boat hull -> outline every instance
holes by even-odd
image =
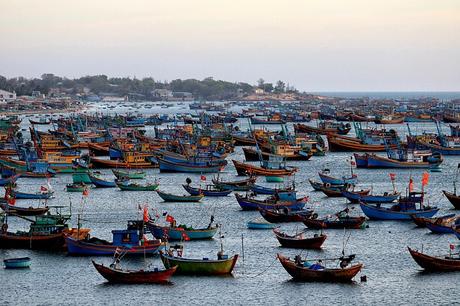
[[[460,271],[460,260],[456,259],[449,259],[437,257],[430,256],[417,251],[412,249],[408,247],[409,252],[417,264],[424,269],[428,271],[437,272],[443,272]]]
[[[188,259],[180,257],[170,256],[160,253],[161,258],[165,267],[168,268],[172,267],[177,266],[176,274],[196,275],[199,276],[226,275],[231,274],[236,263],[239,255],[235,255],[227,259],[217,260],[195,259]]]
[[[399,211],[392,211],[389,209],[381,208],[363,203],[360,203],[360,206],[363,212],[368,218],[376,220],[411,220],[411,215],[414,215],[416,217],[423,217],[430,218],[434,216],[440,209],[419,210]]]
[[[92,261],[93,264],[96,269],[108,282],[115,283],[133,284],[150,283],[167,283],[171,277],[176,271],[177,267],[172,267],[168,269],[164,270],[152,271],[122,271],[110,268]]]

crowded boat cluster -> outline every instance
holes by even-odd
[[[174,275],[230,275],[245,254],[226,254],[222,229],[230,219],[216,221],[213,214],[209,214],[209,223],[197,228],[179,223],[171,213],[159,211],[156,204],[162,202],[202,203],[208,198],[232,197],[243,211],[258,211],[261,216],[243,225],[250,229],[264,229],[278,240],[281,247],[291,249],[320,249],[331,231],[344,231],[364,230],[378,220],[392,220],[412,222],[435,233],[455,235],[460,239],[460,215],[450,214],[438,216],[439,208],[426,201],[431,174],[440,173],[446,155],[460,155],[460,118],[451,107],[428,99],[417,106],[416,102],[400,103],[393,101],[377,104],[367,101],[338,101],[330,106],[326,103],[282,103],[228,102],[224,105],[209,103],[180,103],[191,108],[187,113],[144,116],[93,111],[50,117],[8,117],[0,120],[0,184],[6,190],[0,206],[3,211],[1,215],[0,248],[43,250],[57,253],[92,257],[95,269],[109,282],[130,283],[163,283],[174,279]],[[141,217],[136,220],[126,220],[127,228],[112,230],[112,241],[92,236],[78,212],[76,228],[68,225],[72,217],[69,203],[52,203],[57,192],[80,193],[83,200],[92,196],[92,188],[103,188],[126,192],[141,192],[150,194],[151,203],[135,203]],[[331,258],[304,258],[300,252],[292,258],[280,252],[276,255],[279,263],[297,281],[350,282],[363,268],[365,263],[353,262],[360,254],[347,254],[344,241],[334,241],[334,245],[343,245],[342,252]],[[418,265],[429,271],[460,271],[460,259],[455,245],[450,245],[449,255],[429,255],[408,245],[408,251]],[[310,195],[298,195],[298,184],[311,185],[311,192],[322,192],[327,197],[343,197],[348,203],[334,214],[319,215],[310,204]],[[295,181],[300,168],[291,163],[314,163],[331,152],[347,152],[336,156],[336,162],[348,165],[339,170],[323,169],[316,173],[308,173],[308,182]],[[390,169],[387,177],[393,188],[383,192],[360,186],[363,179],[356,174],[356,169]],[[130,270],[122,267],[123,257],[132,256],[160,255],[164,268]],[[217,239],[221,242],[214,258],[187,257],[184,248],[193,248],[192,240]],[[404,191],[398,191],[395,184],[398,169],[423,169],[420,189],[416,189],[420,176],[407,171],[407,186]],[[184,173],[189,177],[177,176],[175,184],[181,184],[185,195],[163,188],[161,178],[164,173]],[[6,268],[28,268],[32,262],[30,257],[4,259]],[[432,122],[437,132],[413,133],[411,122]],[[460,209],[460,196],[456,193],[455,178],[453,191],[443,190],[443,194],[456,209]],[[52,189],[53,178],[62,176],[72,177],[64,191]],[[8,223],[14,218],[29,224],[29,231],[12,231]],[[293,233],[284,231],[279,226],[288,222],[298,223],[305,229]],[[36,179],[36,192],[23,191],[22,178]],[[113,256],[111,265],[100,264],[99,256]],[[395,127],[405,125],[407,135],[400,134]],[[244,161],[235,158],[236,152],[243,152]],[[450,134],[443,133],[444,124],[449,124]],[[153,172],[157,175],[153,181],[147,174]]]

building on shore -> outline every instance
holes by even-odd
[[[16,94],[15,92],[10,92],[3,90],[0,89],[0,102],[6,102],[13,101],[17,99]]]

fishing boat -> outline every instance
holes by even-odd
[[[203,163],[185,162],[173,161],[165,159],[161,157],[157,156],[156,158],[159,164],[160,172],[171,172],[194,173],[216,173],[222,171],[225,167],[228,161],[224,160],[222,162],[216,163],[209,162],[204,164]]]
[[[456,210],[460,209],[460,196],[456,195],[456,191],[455,193],[451,193],[445,190],[442,190],[443,193],[449,201],[454,207]]]
[[[346,215],[344,216],[337,214],[333,216],[327,217],[322,219],[312,218],[307,218],[302,221],[308,228],[313,229],[361,229],[366,227],[366,218],[361,216],[362,217],[354,217]]]
[[[289,186],[290,187],[275,188],[267,187],[255,184],[251,186],[250,187],[250,191],[251,191],[256,195],[262,194],[263,195],[273,195],[277,193],[278,192],[284,192],[295,191],[295,185]]]
[[[6,270],[7,269],[21,269],[30,268],[31,263],[31,259],[28,257],[22,257],[20,258],[14,258],[4,259],[3,262]]]
[[[328,197],[343,197],[343,191],[346,190],[351,190],[356,193],[360,195],[368,195],[370,191],[370,189],[360,190],[355,190],[353,185],[347,184],[343,185],[343,187],[333,187],[328,183],[325,184],[324,183],[320,190]]]
[[[156,190],[157,194],[166,202],[199,202],[204,196],[203,194],[195,195],[196,196],[188,195],[176,195],[168,193],[158,190]]]
[[[442,155],[438,153],[433,153],[430,151],[420,152],[403,150],[399,150],[397,154],[395,151],[387,151],[388,157],[381,156],[374,154],[367,154],[367,168],[392,168],[411,169],[415,168],[420,169],[433,168],[439,166],[443,161]]]
[[[51,121],[47,119],[42,118],[41,117],[38,121],[30,119],[29,120],[30,124],[35,125],[47,125],[51,124]]]
[[[256,149],[244,147],[245,148],[242,148],[245,158],[246,161],[259,161],[261,156],[263,160],[269,160],[271,155],[275,155],[274,154],[265,152],[264,151],[258,152]],[[285,160],[296,161],[306,161],[310,159],[313,155],[313,153],[311,152],[297,151],[299,152],[294,152],[291,154],[283,154],[285,155],[277,154],[287,159]]]
[[[199,240],[212,239],[217,232],[218,226],[213,225],[214,219],[211,215],[211,221],[206,228],[195,228],[184,225],[183,224],[179,225],[176,224],[176,220],[172,216],[167,216],[167,221],[169,221],[169,225],[164,226],[151,221],[146,224],[148,228],[156,238],[161,239],[166,239],[170,241],[193,240]]]
[[[116,183],[113,181],[108,181],[101,178],[101,176],[93,172],[94,173],[89,173],[88,175],[90,179],[92,184],[97,188],[112,188],[117,187]]]
[[[450,217],[448,217],[444,216],[440,218],[431,218],[426,221],[425,226],[427,228],[433,233],[438,234],[453,234],[460,223],[460,219],[459,216],[454,215]]]
[[[293,235],[289,235],[285,233],[281,232],[277,229],[272,229],[275,236],[283,248],[284,247],[292,248],[309,249],[320,249],[325,240],[326,240],[327,236],[323,234],[318,235],[316,234],[312,237],[305,237],[303,232],[297,233]]]
[[[403,123],[405,118],[404,116],[386,115],[379,115],[381,116],[376,116],[374,120],[374,123],[379,124],[399,124]]]
[[[243,210],[273,209],[282,209],[286,208],[294,211],[303,209],[308,200],[308,197],[297,199],[295,190],[290,192],[279,192],[263,200],[259,200],[248,194],[245,197],[237,193],[235,195],[238,203]]]
[[[260,208],[259,211],[263,218],[269,222],[273,223],[288,222],[300,222],[309,217],[313,214],[313,210],[302,210],[292,211],[288,209],[264,209]]]
[[[117,177],[115,178],[121,179],[125,178],[130,179],[144,179],[146,175],[146,172],[144,171],[128,171],[130,170],[125,171],[117,169],[112,169],[112,173]]]
[[[236,191],[246,191],[250,190],[251,186],[253,186],[257,178],[255,177],[250,177],[247,179],[235,181],[225,181],[221,180],[218,175],[218,177],[212,179],[212,183],[219,189],[226,189]]]
[[[88,234],[83,239],[67,236],[65,238],[68,255],[91,256],[113,256],[118,248],[124,249],[127,255],[152,255],[157,254],[160,249],[164,247],[164,243],[160,240],[148,240],[145,235],[144,225],[142,221],[129,221],[128,224],[127,229],[121,230],[112,230],[113,241],[111,242],[91,236]]]
[[[425,217],[429,218],[435,215],[439,210],[437,207],[423,206],[423,197],[424,193],[416,192],[410,192],[407,197],[401,197],[398,202],[394,204],[390,207],[383,207],[380,203],[374,204],[360,202],[360,206],[363,212],[368,218],[376,220],[411,220],[411,215],[418,217]],[[420,204],[420,208],[416,208],[416,204]]]
[[[345,124],[343,123],[337,123],[329,121],[323,121],[319,122],[317,127],[302,124],[295,124],[294,129],[296,133],[313,133],[322,135],[335,134],[344,135],[348,134],[351,129],[350,123]]]
[[[15,198],[16,199],[42,199],[44,200],[49,199],[53,196],[54,192],[52,191],[43,192],[31,193],[27,193],[19,191],[13,189],[11,192],[11,196]]]
[[[294,174],[297,170],[297,168],[291,167],[284,167],[277,162],[278,167],[274,168],[268,167],[270,161],[262,161],[267,162],[265,167],[263,166],[257,166],[245,163],[240,162],[232,159],[232,161],[237,171],[238,175],[247,176],[289,176]]]
[[[361,270],[363,266],[361,263],[349,266],[351,262],[355,257],[355,255],[343,256],[338,258],[313,260],[303,259],[298,254],[294,260],[277,253],[277,257],[284,268],[296,281],[319,282],[351,282],[354,276],[356,276]],[[327,268],[323,266],[323,260],[333,260],[339,263],[340,268]],[[317,261],[314,265],[310,262]]]
[[[427,271],[438,272],[445,272],[460,271],[460,258],[457,253],[455,257],[451,254],[442,256],[431,256],[410,248],[411,247],[407,247],[409,252],[418,265]]]
[[[276,227],[278,225],[269,222],[263,219],[259,218],[247,222],[247,227],[248,229],[257,230],[261,230],[272,229]]]
[[[203,188],[199,187],[193,187],[188,184],[183,184],[182,186],[190,195],[194,196],[203,195],[207,197],[217,197],[226,196],[230,194],[233,190],[231,189],[226,189],[222,190],[217,188],[213,185],[207,185]]]
[[[250,123],[255,125],[268,124],[284,124],[287,122],[283,120],[279,114],[274,114],[272,115],[266,119],[262,119],[255,117],[251,117],[250,119]]]
[[[156,168],[157,166],[148,159],[152,156],[152,154],[148,154],[132,152],[123,152],[122,159],[120,160],[109,160],[100,158],[92,157],[90,158],[90,162],[93,168],[113,168],[117,169],[120,168],[137,169],[141,169]]]
[[[153,270],[127,270],[123,269],[116,264],[112,264],[107,267],[102,264],[98,264],[93,259],[92,262],[97,271],[110,283],[136,284],[149,283],[149,284],[154,283],[167,283],[171,277],[176,271],[177,267],[173,267],[164,270],[160,270],[156,268]]]
[[[381,195],[363,194],[357,192],[346,190],[342,190],[342,196],[343,196],[348,199],[351,203],[357,203],[361,202],[370,203],[387,203],[394,202],[400,196],[400,192],[389,192],[391,193],[386,192]]]
[[[224,254],[222,248],[217,255],[217,259],[209,259],[207,256],[201,259],[193,258],[188,258],[182,257],[182,253],[183,247],[176,245],[166,253],[160,252],[160,256],[163,263],[166,268],[177,266],[176,274],[180,274],[202,276],[208,276],[227,275],[231,274],[238,258],[237,254],[230,257]],[[177,254],[173,254],[174,250],[176,250]]]
[[[124,181],[116,180],[115,182],[117,187],[121,190],[124,191],[154,191],[158,189],[159,185],[158,183],[149,183],[145,185],[141,185],[136,183],[131,183],[128,181]]]
[[[314,181],[310,179],[308,180],[311,186],[313,187],[314,191],[322,191],[323,187],[325,187],[325,184],[321,182]],[[344,187],[345,186],[341,184],[337,185],[329,184],[327,187],[327,188],[337,190],[337,191]]]
[[[74,183],[70,184],[67,184],[66,187],[66,191],[69,192],[82,192],[86,189],[88,188],[86,184],[82,183]]]
[[[329,169],[325,169],[320,172],[318,172],[318,174],[321,180],[324,184],[337,185],[341,185],[350,184],[354,185],[356,184],[358,180],[357,175],[352,173],[350,177],[342,176],[342,178],[339,178],[333,177],[329,175],[330,173]]]
[[[14,205],[9,204],[7,201],[3,201],[1,202],[0,203],[0,208],[10,215],[23,216],[37,216],[46,214],[49,210],[49,207],[45,206],[46,207],[22,207]]]
[[[6,178],[0,178],[0,186],[3,186],[10,185],[14,184],[21,175],[22,174],[16,174]]]

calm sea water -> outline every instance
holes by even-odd
[[[380,99],[384,98],[395,99],[405,99],[422,98],[431,97],[446,101],[460,98],[460,92],[456,91],[433,92],[425,91],[420,92],[315,92],[316,94],[335,97],[348,98],[355,98],[368,97],[372,99]]]
[[[371,221],[368,229],[351,231],[335,230],[325,231],[328,236],[322,251],[303,251],[302,255],[312,258],[338,256],[346,240],[346,251],[357,255],[357,260],[366,264],[361,274],[367,276],[367,283],[356,282],[349,284],[322,284],[293,282],[275,258],[277,252],[293,256],[299,252],[292,249],[280,248],[271,231],[253,231],[246,228],[246,222],[259,217],[259,212],[242,212],[233,195],[220,198],[205,198],[202,203],[165,203],[153,192],[123,192],[116,189],[92,189],[86,201],[82,201],[81,194],[64,192],[65,184],[71,182],[71,175],[62,175],[52,179],[52,184],[56,190],[56,197],[48,205],[68,205],[71,200],[73,213],[83,212],[83,226],[91,228],[94,236],[111,239],[111,230],[124,228],[128,219],[141,218],[137,206],[146,203],[153,209],[173,215],[178,222],[198,227],[207,225],[211,214],[223,225],[224,247],[228,254],[242,254],[242,235],[244,239],[244,258],[238,261],[233,277],[196,277],[174,276],[170,285],[113,285],[106,283],[91,265],[91,259],[109,264],[110,258],[71,257],[62,254],[23,250],[0,250],[0,258],[27,256],[32,258],[31,270],[17,271],[0,269],[3,292],[0,296],[0,305],[98,305],[155,304],[214,305],[268,305],[337,305],[341,304],[362,305],[379,304],[446,305],[458,303],[458,273],[424,273],[411,258],[406,247],[424,248],[426,252],[434,254],[447,254],[450,243],[459,243],[453,235],[435,235],[414,227],[411,222]],[[346,161],[350,153],[329,153],[324,157],[313,157],[310,161],[289,163],[301,169],[295,177],[299,196],[309,195],[311,199],[309,206],[315,209],[320,216],[334,213],[346,207],[346,200],[339,198],[327,198],[321,193],[313,192],[307,180],[311,178],[317,179],[317,172],[327,167],[336,175],[349,174],[349,166]],[[460,157],[446,157],[440,173],[431,173],[427,197],[430,203],[441,208],[440,214],[453,213],[452,207],[441,193],[441,189],[452,189],[452,183]],[[185,174],[160,174],[157,169],[148,170],[148,181],[160,178],[160,189],[179,194],[185,193],[181,186],[187,177],[191,177],[195,185],[199,183],[199,175]],[[375,170],[357,169],[361,187],[371,187],[377,193],[392,190],[387,170]],[[214,257],[219,247],[219,240],[186,242],[185,253],[192,257]],[[397,171],[397,189],[404,192],[411,174],[419,186],[423,170]],[[128,267],[161,266],[161,260],[155,258],[128,259],[123,263]],[[36,190],[43,181],[38,179],[22,179],[18,182],[23,190]],[[433,123],[413,125],[412,132],[435,131]],[[237,179],[233,165],[229,164],[221,176],[228,180]],[[303,224],[281,224],[282,230],[289,232],[304,229]],[[11,219],[10,229],[26,229],[25,223]],[[244,160],[240,147],[228,159]],[[405,134],[405,125],[390,126]],[[352,206],[354,214],[361,214],[359,206]],[[107,178],[111,177],[110,171],[103,170]],[[308,231],[312,236],[316,231]]]

